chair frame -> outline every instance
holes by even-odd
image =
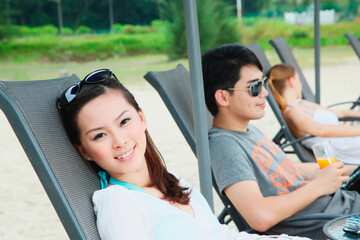
[[[360,40],[353,34],[349,33],[345,33],[344,35],[348,40],[350,44],[355,52],[359,59],[360,61]]]
[[[52,89],[52,91],[56,91],[60,94],[61,89],[81,80],[75,74],[69,77],[48,80],[11,82],[9,81],[0,81],[0,107],[5,114],[9,122],[21,144],[44,188],[60,219],[68,235],[72,239],[87,239],[91,236],[92,239],[100,239],[96,229],[94,209],[88,209],[87,212],[92,211],[89,216],[93,216],[93,219],[86,219],[87,223],[83,222],[82,209],[74,209],[77,207],[73,203],[73,196],[67,195],[69,193],[59,177],[57,170],[52,165],[48,155],[43,149],[47,147],[39,140],[36,130],[32,128],[33,121],[31,111],[22,105],[22,100],[17,97],[27,87],[31,88],[35,84],[41,85],[45,87],[49,83],[53,84],[51,86],[58,85],[57,89]],[[42,92],[28,96],[30,102],[34,99],[41,99]],[[90,230],[90,234],[85,228],[91,224],[95,230]],[[89,198],[89,203],[83,205],[83,207],[87,206],[91,206],[91,201]],[[56,109],[55,101],[47,104],[53,104],[53,108]],[[43,117],[48,119],[48,116]]]

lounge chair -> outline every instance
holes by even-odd
[[[281,113],[281,111],[278,105],[270,88],[267,86],[266,88],[269,94],[267,98],[268,102],[280,125],[280,129],[276,135],[272,140],[277,144],[287,153],[295,153],[298,157],[300,161],[305,162],[312,162],[316,161],[312,151],[302,145],[300,142],[305,139],[311,137],[311,136],[306,137],[298,139],[295,138],[290,130]],[[261,63],[263,68],[264,74],[267,75],[271,67],[271,65],[266,56],[263,50],[256,41],[246,47],[253,51]],[[287,146],[291,145],[293,150],[288,150]]]
[[[269,40],[269,43],[273,46],[277,53],[280,59],[283,63],[286,63],[291,65],[295,68],[299,75],[300,80],[302,84],[303,89],[302,94],[303,94],[303,98],[309,101],[315,102],[315,96],[312,91],[306,80],[306,79],[301,69],[290,48],[288,44],[284,38],[282,37],[277,37],[279,38]],[[357,100],[353,101],[342,102],[333,104],[327,107],[332,107],[344,104],[352,104],[351,108],[349,109],[354,109],[355,107],[360,106],[360,96]],[[358,119],[354,118],[345,118],[341,120],[352,121],[358,121]]]
[[[54,207],[70,239],[100,239],[96,226],[95,216],[91,199],[94,191],[99,189],[100,181],[96,173],[91,167],[87,161],[83,160],[68,139],[60,119],[56,105],[56,100],[65,89],[72,84],[80,80],[75,74],[68,77],[48,80],[28,81],[0,81],[0,107],[5,114],[26,153]]]
[[[354,36],[354,35],[350,33],[346,33],[345,36],[348,40],[358,57],[360,61],[360,40]]]
[[[193,113],[191,101],[191,92],[190,75],[186,68],[180,64],[173,69],[166,71],[158,71],[160,72],[149,71],[144,77],[157,91],[165,104],[194,153],[196,156],[196,146],[193,128]],[[226,196],[220,194],[214,176],[213,179],[213,186],[215,189],[225,207],[225,208],[218,217],[220,223],[228,223],[233,220],[239,231],[255,232],[249,226]],[[312,214],[310,215],[300,216],[289,218],[283,221],[297,221],[315,219],[322,219],[324,220],[339,217],[339,215]],[[207,116],[208,122],[206,123],[209,129],[211,127],[212,117],[208,111]],[[228,213],[230,215],[231,219],[227,218]]]

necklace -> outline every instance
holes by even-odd
[[[130,190],[133,190],[142,192],[146,193],[143,189],[139,187],[132,184],[120,181],[112,177],[108,172],[104,171],[99,171],[98,174],[100,176],[101,184],[101,189],[103,189],[107,187],[109,183],[113,184],[114,185],[119,185],[124,187]]]

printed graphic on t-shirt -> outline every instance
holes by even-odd
[[[300,173],[290,158],[286,157],[278,166],[272,166],[273,161],[273,157],[282,150],[275,144],[276,143],[265,137],[258,142],[254,145],[253,150],[252,157],[258,164],[264,172],[270,179],[274,186],[279,190],[279,194],[282,195],[288,193],[293,185],[295,181],[299,177]],[[299,185],[300,187],[306,184],[306,181],[301,181]]]

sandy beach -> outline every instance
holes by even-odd
[[[0,239],[6,240],[21,239],[69,239],[43,188],[31,166],[22,148],[3,113],[0,110],[0,136],[1,140],[0,146]],[[191,183],[194,187],[199,189],[199,179],[197,169],[197,162],[195,157],[156,91],[145,81],[140,84],[128,85],[129,89],[133,92],[144,112],[148,122],[148,127],[150,134],[166,160],[168,168],[182,178]],[[342,59],[339,63],[334,62],[321,67],[321,104],[326,105],[337,102],[356,99],[360,94],[360,60],[355,56]],[[260,128],[269,138],[273,137],[279,128],[278,124],[269,106],[267,106],[265,118],[251,123]],[[305,68],[303,72],[313,88],[315,75],[313,68]],[[222,204],[214,191],[215,209],[216,215],[223,209]]]

